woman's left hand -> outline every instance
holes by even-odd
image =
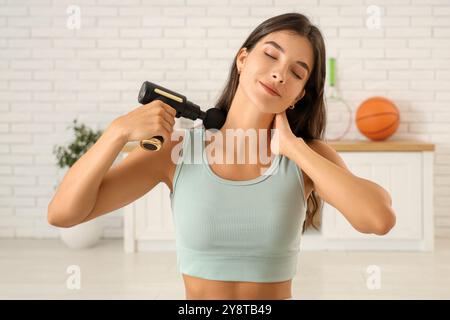
[[[275,154],[280,154],[288,157],[287,152],[290,150],[289,145],[293,142],[298,138],[292,133],[285,111],[283,112],[276,114],[274,118],[272,128],[275,129],[272,137],[270,143],[271,152]]]

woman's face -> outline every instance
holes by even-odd
[[[269,34],[262,38],[249,53],[244,47],[240,51],[236,62],[238,70],[241,70],[239,82],[240,89],[245,93],[249,100],[263,112],[270,113],[281,113],[304,96],[304,88],[312,70],[313,66],[313,51],[310,43],[306,38],[288,31],[278,31]],[[277,90],[280,95],[270,95],[264,88],[263,83]]]

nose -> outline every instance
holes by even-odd
[[[272,76],[275,80],[281,82],[279,83],[284,83],[284,76],[280,76],[282,75],[278,72],[274,72],[273,71]]]

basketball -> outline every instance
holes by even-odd
[[[356,117],[356,124],[358,129],[363,135],[372,140],[377,141],[385,140],[393,134],[394,134],[399,125],[399,111],[393,102],[383,97],[372,97],[362,102],[357,110]]]

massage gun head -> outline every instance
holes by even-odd
[[[224,122],[225,124],[226,116],[222,109],[216,108],[214,107],[207,110],[205,118],[203,120],[204,127],[207,129],[219,129],[223,126]]]

